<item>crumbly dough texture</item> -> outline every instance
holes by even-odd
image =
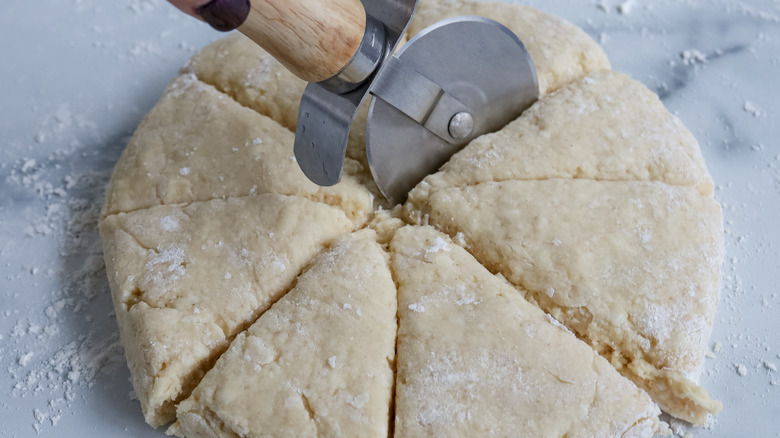
[[[314,259],[312,266],[298,278],[297,285],[245,332],[240,334],[188,399],[178,406],[178,423],[171,430],[181,436],[257,437],[262,436],[290,437],[323,436],[388,437],[396,328],[396,290],[388,264],[388,256],[376,242],[375,232],[366,229],[340,239],[328,250]]]
[[[364,107],[350,136],[343,180],[326,189],[307,181],[293,156],[294,130],[303,83],[243,36],[233,34],[198,53],[143,121],[115,167],[100,223],[109,282],[135,390],[147,422],[155,427],[176,421],[169,432],[197,436],[313,435],[386,436],[394,428],[397,436],[477,434],[537,427],[531,436],[589,435],[649,436],[665,430],[645,392],[668,413],[700,424],[720,407],[695,383],[717,303],[723,246],[720,211],[696,140],[650,91],[626,76],[610,71],[606,55],[583,31],[562,20],[523,6],[462,0],[422,0],[411,32],[452,15],[478,14],[501,21],[521,37],[536,64],[542,96],[524,115],[498,132],[478,138],[412,191],[405,206],[384,205],[365,165]],[[462,287],[473,295],[451,295],[421,313],[408,306]],[[400,300],[401,332],[396,339],[396,300]],[[572,334],[551,324],[544,312],[554,315]],[[393,369],[394,341],[404,359]],[[409,227],[407,223],[433,225],[453,240],[431,228]],[[450,412],[434,409],[460,401]],[[483,375],[493,369],[501,382]],[[512,402],[495,403],[494,394]],[[509,374],[509,363],[522,373]]]
[[[393,267],[398,283],[399,320],[395,431],[398,436],[512,436],[518,433],[531,437],[605,437],[650,436],[667,430],[658,420],[659,410],[646,393],[618,374],[612,366],[555,320],[528,302],[505,280],[495,277],[463,249],[432,228],[407,226],[396,233],[391,245]]]

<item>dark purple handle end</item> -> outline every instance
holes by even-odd
[[[236,29],[245,21],[249,14],[250,10],[250,0],[211,0],[211,1],[196,9],[196,13],[215,29],[219,31],[228,31]]]

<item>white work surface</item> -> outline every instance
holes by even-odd
[[[110,172],[132,132],[188,57],[221,34],[178,12],[162,0],[3,0],[0,10],[0,368],[0,435],[68,437],[100,436],[162,437],[143,422],[138,402],[130,398],[131,388],[109,295],[96,223]],[[603,45],[615,69],[629,74],[660,94],[668,108],[682,119],[700,142],[724,210],[727,248],[721,301],[701,384],[726,407],[708,429],[687,429],[696,437],[780,437],[780,278],[780,49],[780,0],[633,0],[531,0],[526,3],[576,23]]]

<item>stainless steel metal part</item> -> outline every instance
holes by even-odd
[[[357,111],[366,97],[376,74],[369,72],[370,76],[360,85],[348,92],[342,92],[355,86],[352,81],[359,80],[373,62],[371,58],[381,49],[381,60],[384,61],[395,49],[404,34],[417,6],[417,0],[362,0],[367,16],[367,30],[358,52],[345,70],[331,79],[318,83],[312,83],[307,86],[301,100],[295,139],[294,151],[297,162],[308,178],[319,185],[326,186],[334,185],[340,180],[346,151],[348,135]],[[381,42],[381,26],[385,41]]]
[[[416,122],[450,143],[456,143],[460,142],[449,134],[449,124],[454,114],[461,112],[469,113],[469,108],[450,94],[445,92],[438,84],[427,77],[417,72],[410,64],[405,62],[400,57],[392,56],[386,60],[373,83],[370,90],[371,94],[378,97]]]
[[[351,91],[358,87],[375,72],[380,63],[384,59],[385,41],[385,36],[384,25],[379,21],[371,16],[367,16],[366,27],[361,43],[357,51],[347,65],[338,73],[333,77],[319,83],[324,87],[336,93],[341,94]]]
[[[473,116],[467,112],[459,112],[454,115],[450,121],[448,129],[451,136],[456,139],[465,139],[473,132],[474,124]]]
[[[538,83],[533,61],[521,41],[505,26],[486,18],[469,16],[444,20],[422,31],[405,45],[397,55],[393,55],[384,62],[370,90],[376,97],[371,104],[366,131],[368,161],[376,183],[387,199],[394,203],[402,202],[409,190],[426,176],[434,172],[456,152],[477,136],[497,130],[516,118],[538,98]]]

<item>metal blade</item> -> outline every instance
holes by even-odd
[[[375,96],[371,104],[366,131],[368,162],[377,185],[388,200],[394,203],[402,202],[409,191],[426,176],[436,171],[455,153],[476,137],[499,129],[516,118],[538,98],[538,84],[533,61],[521,41],[505,26],[486,18],[468,16],[444,20],[424,30],[405,45],[394,59],[390,58],[385,63],[401,74],[386,74],[384,64],[370,90]],[[472,116],[465,119],[474,124],[463,135],[461,122],[463,113]],[[437,98],[431,98],[436,90],[432,84],[442,89]]]

